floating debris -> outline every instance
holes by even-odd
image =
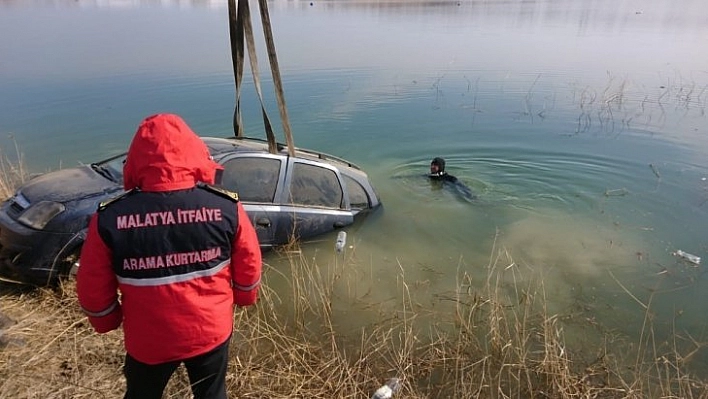
[[[401,380],[398,378],[391,378],[382,386],[374,393],[371,399],[388,399],[392,398],[395,393],[400,389],[401,385]]]
[[[604,194],[606,197],[615,196],[624,196],[628,194],[628,190],[624,188],[620,188],[622,189],[618,189],[606,190]]]
[[[341,253],[345,249],[346,245],[347,233],[344,231],[340,231],[337,236],[335,244],[335,248],[336,252]]]
[[[661,175],[659,173],[657,169],[653,164],[649,164],[650,168],[657,178],[661,179]]]
[[[696,265],[699,265],[702,259],[698,256],[685,252],[681,250],[674,251],[671,255],[679,257],[688,261]]]

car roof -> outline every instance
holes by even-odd
[[[242,137],[219,138],[215,137],[201,137],[208,147],[212,156],[217,157],[220,155],[235,152],[268,153],[268,144],[266,140],[256,138]],[[341,158],[329,154],[295,147],[295,157],[302,159],[324,162],[337,166],[348,168],[363,173],[363,170],[357,165]],[[281,143],[277,143],[278,155],[288,156],[287,147]]]

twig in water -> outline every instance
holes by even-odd
[[[661,179],[661,175],[659,173],[657,169],[653,164],[649,164],[650,168],[657,178]]]
[[[608,270],[608,272],[610,275],[621,288],[633,299],[639,304],[646,310],[648,310],[648,306],[646,305],[630,292],[613,274],[612,272]]]
[[[628,194],[628,192],[626,188],[620,188],[622,189],[618,189],[606,190],[604,194],[606,197],[615,196],[624,196]]]

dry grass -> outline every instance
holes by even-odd
[[[14,143],[14,152],[16,156],[16,160],[11,160],[7,158],[4,151],[0,150],[0,177],[0,198],[4,199],[10,197],[14,192],[15,188],[28,179],[29,174],[24,165],[23,155],[20,151],[15,141]]]
[[[621,349],[614,344],[597,348],[597,353],[580,353],[566,346],[561,316],[546,313],[544,283],[514,283],[522,280],[519,268],[502,249],[488,266],[488,279],[481,287],[472,287],[466,273],[460,273],[457,291],[449,298],[454,304],[452,313],[435,316],[435,322],[418,320],[431,313],[412,302],[402,269],[397,288],[402,296],[394,311],[387,310],[374,325],[362,325],[359,332],[341,331],[333,321],[333,303],[341,299],[340,280],[346,278],[345,264],[321,267],[296,251],[290,252],[289,272],[268,269],[261,298],[256,307],[236,311],[235,328],[227,383],[231,397],[280,398],[366,398],[389,377],[403,377],[402,398],[454,398],[473,397],[496,398],[634,398],[657,397],[708,398],[708,385],[690,376],[682,363],[683,356],[675,346],[663,354],[652,339],[649,319],[640,341]],[[123,390],[121,371],[123,356],[121,331],[97,336],[78,309],[73,283],[66,283],[56,289],[23,290],[6,286],[0,295],[0,305],[5,316],[0,360],[0,398],[121,398]],[[176,398],[188,397],[189,387],[185,373],[181,369],[169,384],[165,397]],[[285,278],[290,282],[291,292],[277,293],[269,289],[268,278]]]

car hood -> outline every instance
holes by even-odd
[[[43,201],[67,202],[87,197],[113,192],[121,188],[120,185],[95,172],[90,166],[83,166],[75,168],[65,169],[47,173],[32,179],[20,188],[21,193],[26,199],[32,203]]]

